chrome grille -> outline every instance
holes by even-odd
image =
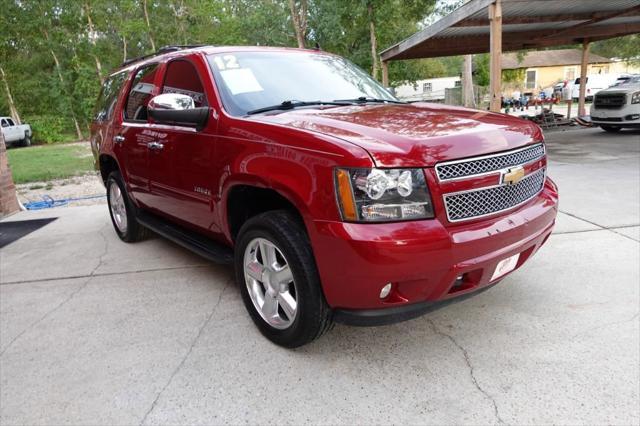
[[[623,107],[626,103],[626,95],[622,93],[618,94],[598,94],[595,96],[594,103],[596,109],[619,109]]]
[[[543,144],[539,144],[528,147],[493,155],[473,158],[451,162],[442,163],[435,166],[438,177],[440,181],[463,178],[499,171],[505,168],[512,166],[525,164],[539,159],[543,157],[545,153],[545,149]]]
[[[545,179],[545,169],[540,169],[524,177],[520,182],[514,185],[503,185],[444,195],[444,201],[448,219],[452,222],[470,219],[484,216],[500,212],[517,206],[527,201],[535,196],[542,190]]]

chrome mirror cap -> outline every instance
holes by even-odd
[[[161,94],[154,97],[149,101],[148,109],[153,110],[174,110],[172,111],[190,110],[195,108],[195,102],[190,96],[176,93],[164,93],[166,94]]]

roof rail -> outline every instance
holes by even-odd
[[[201,47],[206,46],[203,44],[195,44],[193,45],[169,45],[161,47],[155,52],[137,57],[126,60],[120,65],[123,67],[142,60],[155,56],[171,52],[187,49]]]

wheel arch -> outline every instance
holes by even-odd
[[[234,182],[227,185],[223,194],[221,211],[225,234],[230,241],[235,241],[239,230],[246,221],[258,214],[273,210],[285,210],[289,211],[299,218],[308,234],[307,222],[311,220],[307,206],[294,192],[282,187],[270,185],[263,180],[247,177],[243,179],[238,179]]]
[[[98,163],[99,167],[100,175],[105,186],[109,175],[114,171],[119,171],[122,175],[122,170],[119,165],[116,159],[112,156],[108,154],[100,154],[98,158]]]

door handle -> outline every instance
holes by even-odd
[[[165,146],[161,143],[155,141],[153,142],[149,142],[147,145],[148,148],[152,150],[162,150],[164,147]]]
[[[125,137],[122,135],[117,135],[113,137],[113,140],[115,143],[120,145],[121,144],[125,141]]]

